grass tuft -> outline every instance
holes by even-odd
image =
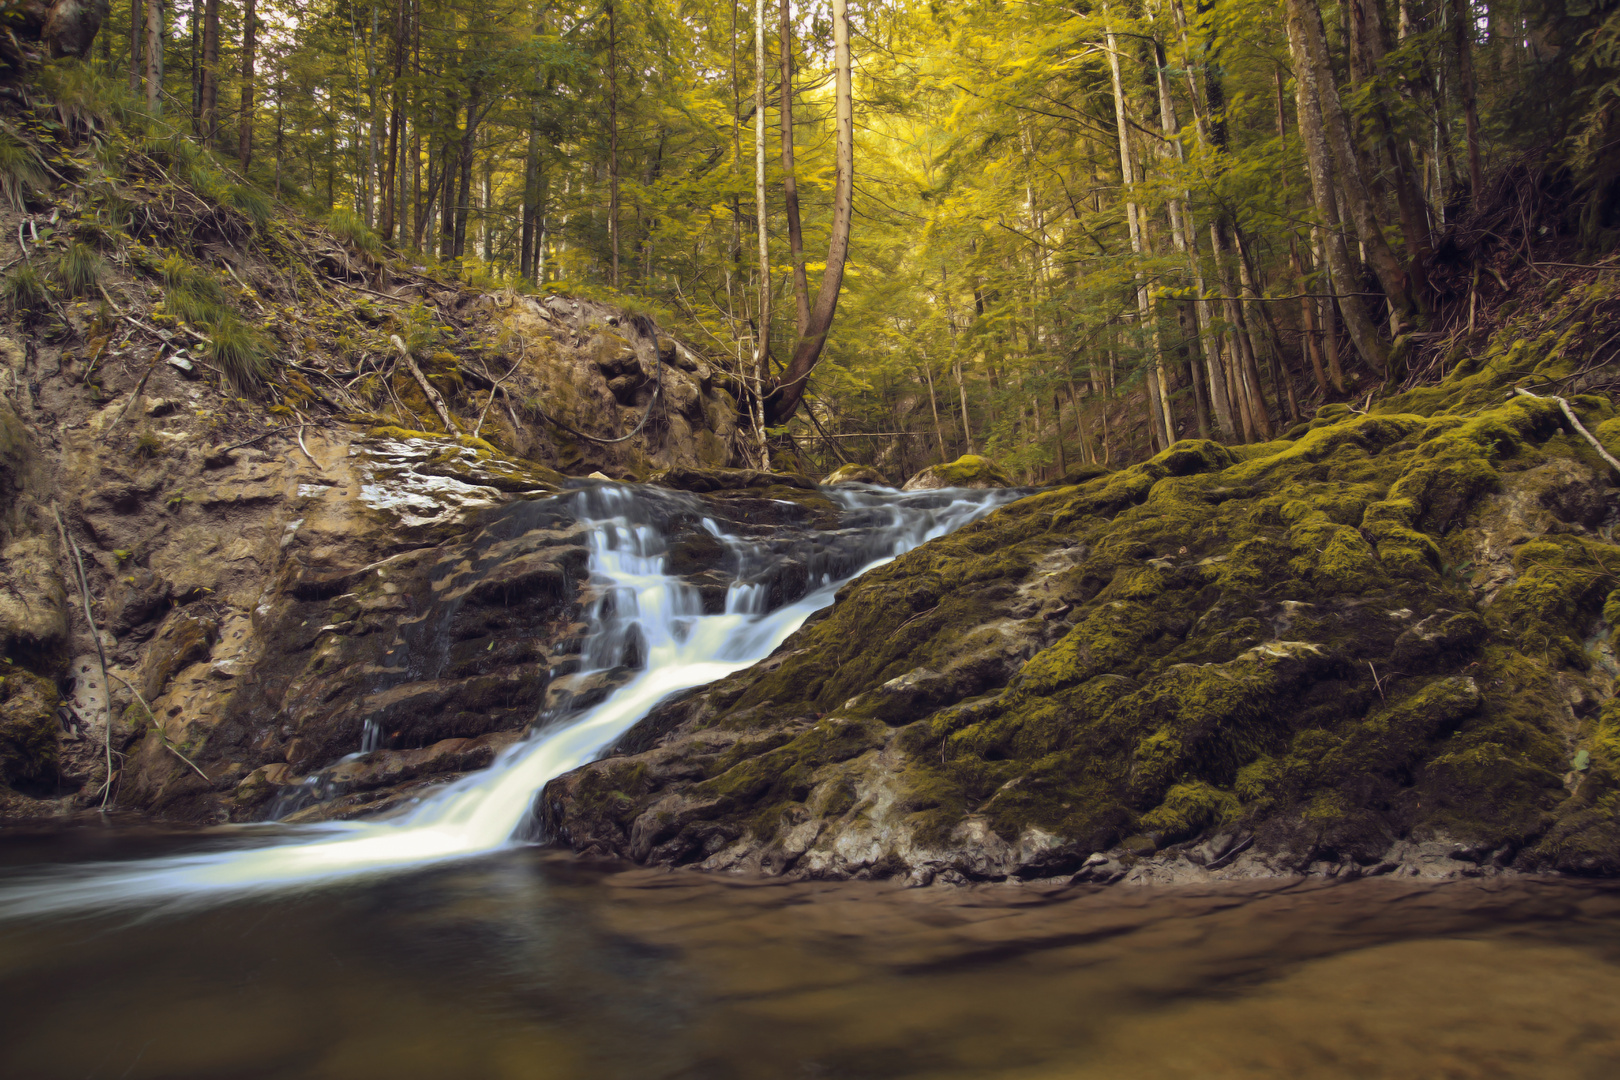
[[[251,220],[255,232],[262,233],[270,226],[273,210],[273,204],[271,199],[261,191],[245,184],[232,184],[225,190],[229,204],[244,214]]]
[[[60,256],[56,267],[57,278],[69,296],[84,297],[93,295],[102,281],[105,271],[105,263],[97,251],[89,245],[80,241],[73,241]]]
[[[136,456],[143,459],[150,459],[162,455],[164,448],[163,440],[153,431],[149,428],[144,428],[137,433],[135,440],[134,451]]]
[[[46,186],[46,174],[37,156],[31,147],[8,131],[0,128],[0,196],[16,210],[23,211],[25,199]]]
[[[385,251],[380,239],[352,209],[340,207],[332,210],[327,217],[327,225],[338,239],[351,247],[373,257],[381,257]]]
[[[270,349],[265,337],[233,313],[211,326],[210,356],[233,384],[244,388],[258,385],[270,371]]]
[[[178,254],[172,254],[159,265],[165,288],[165,306],[169,313],[206,331],[210,339],[209,354],[229,382],[243,390],[261,383],[270,370],[271,347],[267,337],[243,320],[230,305],[224,287],[216,276],[188,262]]]
[[[48,300],[47,288],[43,278],[31,263],[26,262],[13,268],[0,283],[0,295],[14,314],[26,314],[45,307]]]

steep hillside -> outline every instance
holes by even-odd
[[[484,291],[391,254],[350,214],[316,223],[282,207],[183,136],[129,111],[118,92],[77,65],[54,68],[0,124],[0,236],[11,249],[0,273],[0,653],[0,799],[11,816],[59,813],[106,802],[111,758],[113,806],[156,806],[165,778],[139,750],[143,737],[166,765],[229,791],[250,758],[204,745],[252,678],[237,679],[284,594],[461,534],[479,512],[593,472],[633,478],[667,466],[729,466],[735,457],[736,408],[722,371],[646,319],[597,300]],[[101,659],[87,618],[98,628],[112,686],[113,738],[108,741]],[[78,567],[64,540],[78,548],[89,595],[88,616]]]

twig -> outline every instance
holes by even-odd
[[[165,342],[159,346],[154,359],[132,392],[128,401],[108,429],[108,433],[122,421],[136,400],[140,397],[149,377],[164,357],[164,352],[169,343]]]
[[[309,451],[303,440],[303,433],[305,425],[301,421],[297,433],[297,441],[300,448],[304,454],[316,468],[319,471],[324,472],[324,470]]]
[[[165,746],[191,768],[206,781],[213,782],[200,768],[172,744],[163,730],[154,712],[136,687],[128,681],[117,675],[109,676],[122,683],[136,698],[152,721],[154,729]]]
[[[103,681],[105,721],[105,742],[107,777],[103,792],[102,809],[104,813],[107,808],[112,794],[113,767],[111,742],[112,734],[112,708],[110,684],[104,650],[91,607],[87,580],[79,550],[67,533],[57,505],[53,500],[52,510],[65,550],[71,554],[90,631],[96,645]]]
[[[453,436],[459,434],[461,429],[456,424],[438,391],[433,388],[410,353],[408,348],[398,335],[390,335],[390,341],[399,351],[409,371],[444,425],[447,433]]]
[[[1378,690],[1381,700],[1387,700],[1382,690],[1381,683],[1378,677],[1375,669],[1371,661],[1367,661],[1369,668],[1372,673],[1375,682],[1375,686]]]
[[[514,374],[522,364],[526,356],[526,340],[522,335],[517,334],[520,347],[520,356],[513,364],[510,370],[492,385],[488,399],[483,408],[472,432],[474,438],[478,437],[482,425],[501,385]]]
[[[1616,460],[1588,430],[1580,422],[1565,399],[1561,397],[1536,395],[1522,388],[1515,387],[1514,392],[1519,395],[1538,400],[1551,400],[1557,402],[1563,414],[1573,427],[1617,473],[1620,473],[1620,460]]]

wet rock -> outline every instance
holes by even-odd
[[[835,486],[852,483],[869,484],[888,487],[890,481],[878,470],[870,466],[854,464],[847,464],[839,467],[821,480],[823,486]]]
[[[906,481],[901,490],[909,492],[953,488],[1006,488],[1014,486],[1010,478],[988,458],[976,455],[965,455],[952,462],[931,466],[922,470]]]
[[[142,695],[149,703],[161,696],[172,678],[184,667],[209,658],[220,628],[216,620],[201,618],[185,612],[177,612],[162,627],[154,639],[148,652],[142,678]]]

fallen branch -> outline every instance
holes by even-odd
[[[112,674],[110,677],[122,683],[135,697],[145,711],[164,746],[172,752],[206,781],[212,783],[211,779],[201,769],[170,742],[166,734],[161,727],[154,712],[134,685],[120,676]]]
[[[456,424],[438,391],[433,388],[403,342],[398,335],[390,335],[390,341],[399,351],[409,371],[422,390],[450,435],[460,434],[460,429]]]
[[[1522,388],[1515,387],[1514,392],[1519,395],[1538,400],[1551,400],[1557,402],[1562,412],[1571,425],[1617,473],[1620,473],[1620,460],[1616,460],[1602,445],[1581,423],[1566,400],[1561,397],[1536,395]]]
[[[91,607],[87,580],[79,550],[67,533],[57,505],[53,500],[52,511],[66,552],[71,555],[89,628],[96,645],[103,681],[105,721],[105,742],[107,777],[103,790],[102,809],[106,810],[111,799],[113,770],[111,739],[112,735],[112,708],[110,684],[104,650]]]

